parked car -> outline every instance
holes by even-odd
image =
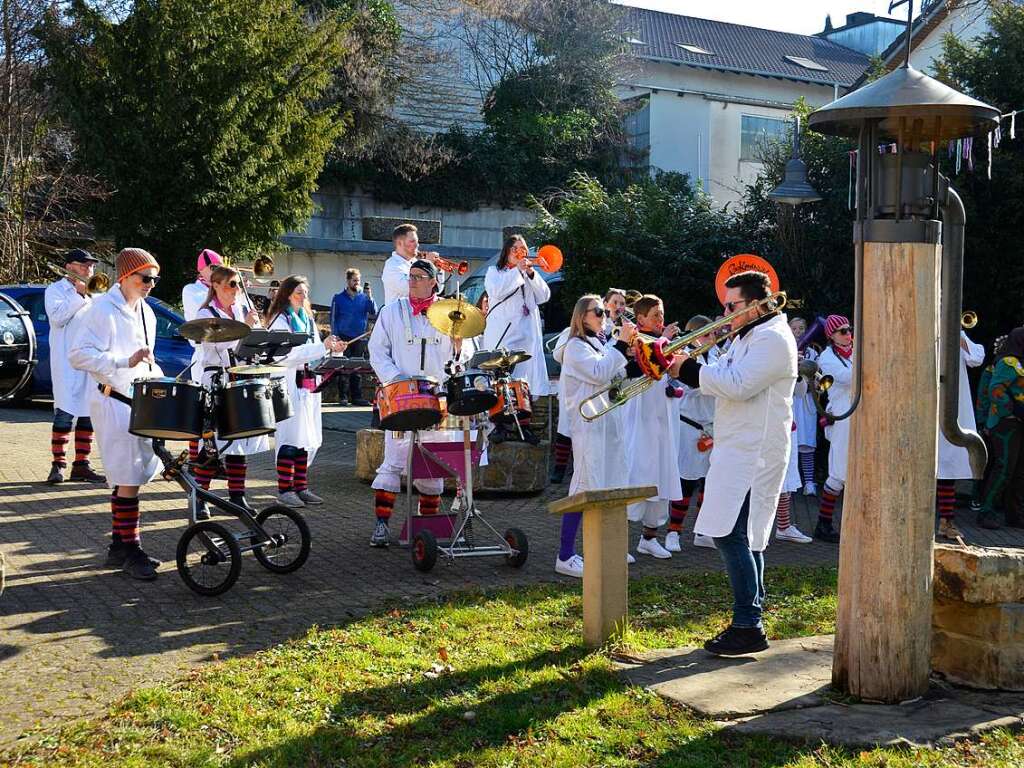
[[[0,286],[0,291],[18,302],[28,313],[35,332],[37,364],[34,370],[31,384],[18,394],[19,399],[52,397],[52,387],[49,354],[49,321],[45,308],[44,297],[45,285],[33,284]],[[157,362],[165,376],[176,376],[191,362],[192,348],[188,341],[178,334],[178,327],[184,322],[184,318],[161,300],[149,296],[148,301],[156,316],[157,336],[154,351]]]
[[[561,295],[563,283],[562,271],[550,274],[540,271],[551,292],[551,299],[541,306],[542,331],[546,350],[548,341],[559,334],[569,325],[570,315],[564,308]],[[484,291],[484,282],[487,270],[491,266],[496,265],[498,256],[494,256],[459,282],[459,290],[469,302],[475,305]],[[545,356],[549,377],[557,378],[560,372],[560,366],[552,357],[550,352],[546,351]],[[450,277],[445,283],[445,295],[452,296],[455,290],[455,279]]]

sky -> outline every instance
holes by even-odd
[[[861,11],[867,11],[886,17],[890,0],[617,0],[623,4],[692,16],[782,31],[804,34],[814,34],[823,30],[826,15],[831,14],[834,27],[845,23],[846,14]],[[907,5],[896,8],[892,15],[906,19]],[[914,3],[916,15],[921,4],[919,0]]]

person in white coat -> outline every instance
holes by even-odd
[[[622,407],[625,430],[625,456],[629,467],[628,486],[657,486],[657,495],[627,506],[627,517],[632,522],[641,522],[643,527],[635,552],[661,559],[671,558],[671,553],[657,539],[658,528],[669,520],[670,504],[681,503],[682,495],[678,462],[679,412],[675,388],[668,385],[669,380],[675,378],[682,363],[680,356],[657,383],[640,394],[633,397]],[[664,305],[659,297],[647,293],[633,304],[638,332],[647,336],[671,339],[678,333],[677,325],[664,326]],[[629,377],[642,374],[634,363],[626,370]]]
[[[939,518],[938,536],[950,540],[955,540],[962,535],[954,523],[955,509],[955,483],[957,479],[973,479],[967,448],[953,446],[939,428],[938,433],[938,455],[936,501]],[[974,342],[961,329],[960,342],[958,409],[958,421],[963,429],[976,430],[975,414],[967,372],[967,368],[982,366],[985,356],[985,350],[983,346]]]
[[[442,334],[429,323],[425,313],[435,300],[437,291],[436,270],[431,262],[416,259],[410,267],[410,295],[387,304],[381,310],[369,341],[370,364],[383,386],[405,377],[434,378],[440,385],[447,377],[444,364],[454,359],[461,350],[454,346],[451,337]],[[406,469],[411,443],[409,434],[405,433],[399,438],[390,430],[385,432],[384,457],[372,485],[375,492],[375,525],[369,544],[374,547],[388,547],[390,543],[389,522],[397,495],[401,489],[401,477]],[[440,507],[440,495],[443,489],[443,478],[415,479],[414,484],[419,492],[419,511],[421,515],[437,514]]]
[[[323,499],[309,489],[308,471],[322,442],[321,395],[317,391],[317,376],[310,371],[309,364],[325,356],[328,351],[343,352],[348,345],[332,335],[321,342],[309,299],[309,280],[303,275],[290,275],[283,280],[267,312],[265,324],[269,330],[303,334],[308,338],[304,344],[292,348],[277,364],[283,365],[285,386],[294,411],[294,416],[277,423],[275,433],[279,502],[287,506],[296,508],[323,503]]]
[[[208,249],[203,249],[197,257],[197,280],[184,286],[182,290],[182,313],[186,322],[196,319],[200,307],[206,301],[210,288],[210,277],[213,270],[223,264],[222,257],[215,251]],[[200,353],[196,342],[188,341],[194,349],[190,366],[190,381],[200,382],[203,374],[202,367],[199,361]],[[192,463],[196,461],[199,451],[199,439],[189,440],[189,458]]]
[[[207,297],[196,313],[197,318],[217,318],[234,320],[246,323],[250,328],[259,327],[262,322],[257,311],[241,302],[242,280],[240,273],[229,267],[215,266],[209,277],[210,287]],[[245,498],[245,485],[247,470],[247,457],[270,450],[269,437],[265,436],[216,442],[218,455],[223,458],[230,499],[233,503],[254,511]],[[221,386],[229,384],[230,376],[227,369],[237,364],[230,354],[239,345],[238,341],[225,342],[203,342],[198,347],[200,368],[202,372],[201,382],[207,386],[217,376]],[[207,458],[202,451],[192,469],[198,484],[208,491],[216,473],[214,462],[207,462]],[[200,502],[197,519],[209,519],[209,513],[204,502]]]
[[[770,295],[769,277],[757,272],[741,272],[727,279],[724,306],[727,313],[740,312],[732,326],[740,329],[726,353],[712,365],[701,365],[694,360],[685,361],[679,374],[683,383],[715,397],[715,444],[706,481],[706,496],[695,525],[696,532],[713,537],[728,572],[734,596],[732,625],[703,646],[717,655],[740,655],[768,648],[761,617],[765,595],[763,551],[768,545],[781,489],[789,461],[793,387],[797,376],[797,348],[784,316],[760,301]]]
[[[817,488],[815,478],[815,455],[817,444],[818,415],[811,392],[804,386],[804,395],[794,399],[794,419],[797,427],[798,469],[801,480],[801,487],[804,495],[813,496],[817,495]],[[798,342],[807,333],[807,322],[801,317],[792,317],[789,321],[790,328]],[[798,351],[802,360],[817,361],[818,351],[808,343],[803,349]]]
[[[384,306],[400,298],[409,297],[410,268],[414,260],[421,259],[432,263],[440,254],[434,251],[424,252],[419,251],[418,231],[415,225],[408,223],[397,225],[393,231],[393,252],[384,265],[382,273],[382,281],[384,289]],[[437,277],[439,287],[443,283],[443,273]]]
[[[853,330],[847,317],[833,313],[826,318],[826,335],[830,345],[822,352],[817,361],[821,374],[831,376],[833,381],[828,391],[829,402],[826,411],[825,437],[830,441],[828,469],[828,476],[820,495],[818,523],[813,534],[814,538],[831,543],[839,543],[840,535],[833,525],[834,510],[837,502],[844,489],[847,476],[848,450],[850,427],[849,418],[837,421],[833,418],[847,411],[852,401],[852,386],[854,366],[853,349]]]
[[[677,399],[679,431],[677,456],[682,498],[670,505],[670,519],[664,547],[670,552],[681,552],[681,535],[686,516],[691,505],[694,501],[698,512],[703,502],[705,477],[709,468],[711,451],[707,446],[707,441],[713,433],[715,398],[705,394],[698,388],[688,387],[677,380],[676,384],[680,387],[681,397]],[[687,333],[699,329],[712,322],[708,316],[696,315],[687,322],[685,329]],[[708,537],[695,534],[694,546],[713,548],[715,543]],[[707,334],[696,339],[699,346],[709,342],[714,334]],[[714,361],[706,353],[696,360],[706,365]]]
[[[69,479],[95,483],[105,483],[105,478],[92,470],[89,460],[93,439],[93,428],[88,409],[87,391],[88,375],[73,368],[67,357],[79,324],[93,301],[86,288],[89,279],[93,276],[97,259],[85,250],[73,249],[65,255],[65,270],[69,275],[48,286],[44,292],[44,304],[50,327],[49,333],[50,365],[54,407],[51,441],[52,464],[46,482],[51,485],[64,482],[63,472],[67,465],[66,450],[73,430],[75,455]]]
[[[484,334],[484,342],[488,349],[502,348],[527,352],[532,358],[517,365],[512,372],[512,377],[526,380],[533,400],[552,393],[546,366],[539,307],[550,299],[550,290],[542,275],[529,264],[526,241],[520,236],[514,235],[506,239],[496,265],[489,267],[485,276],[485,289],[489,295],[490,307]],[[513,439],[519,433],[509,422],[509,417],[502,415],[494,419],[498,429],[498,438]],[[529,420],[519,420],[527,441],[539,442],[529,429]]]
[[[109,566],[122,567],[133,579],[155,580],[157,563],[142,550],[139,532],[139,490],[157,474],[160,463],[153,451],[151,439],[138,437],[129,433],[133,382],[141,378],[161,377],[162,373],[153,356],[156,333],[156,316],[145,300],[158,280],[159,265],[151,254],[140,248],[124,248],[116,258],[117,283],[105,294],[96,299],[82,322],[69,356],[72,367],[89,374],[88,395],[89,410],[107,475],[107,483],[112,489],[112,540],[105,563]]]
[[[571,317],[568,340],[563,351],[561,376],[562,396],[560,406],[568,414],[570,431],[572,436],[573,472],[568,495],[591,490],[620,487],[625,483],[628,469],[624,456],[621,409],[616,409],[592,421],[586,421],[580,413],[580,404],[592,395],[605,388],[616,378],[624,374],[628,349],[636,334],[635,326],[628,321],[624,321],[617,341],[605,344],[598,339],[603,327],[604,310],[599,295],[585,295],[577,301]],[[556,558],[555,571],[560,574],[582,578],[584,562],[574,549],[582,512],[562,515],[559,553]]]
[[[791,430],[791,449],[786,473],[776,512],[776,529],[775,536],[777,540],[804,544],[813,542],[813,538],[803,533],[792,520],[792,496],[803,488],[799,465],[800,458],[796,417],[798,403],[807,396],[807,381],[799,376],[794,387],[793,399],[794,419]],[[792,329],[792,320],[789,325]],[[799,337],[794,334],[795,339]]]

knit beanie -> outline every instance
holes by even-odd
[[[844,316],[835,314],[831,314],[826,318],[825,325],[825,332],[827,337],[831,338],[832,334],[836,332],[840,328],[850,325],[850,321]]]
[[[145,249],[129,247],[121,250],[116,258],[116,266],[119,283],[127,277],[147,268],[154,267],[159,271],[159,265],[155,258]]]

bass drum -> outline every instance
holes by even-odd
[[[31,381],[33,372],[37,362],[37,347],[34,329],[28,312],[16,301],[6,294],[0,292],[0,402],[12,400],[22,394],[28,394],[25,390]]]

